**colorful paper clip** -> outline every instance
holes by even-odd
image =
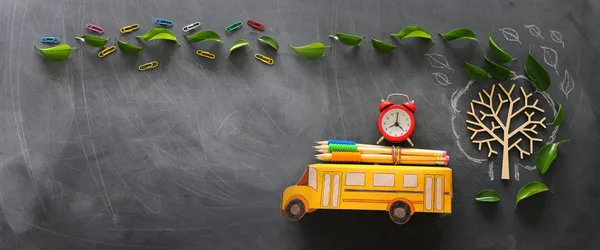
[[[158,63],[157,61],[153,61],[148,63],[143,64],[138,67],[139,71],[144,71],[150,69],[152,69],[158,67]]]
[[[41,40],[42,43],[51,43],[58,44],[60,42],[60,38],[58,37],[42,37]]]
[[[173,22],[171,20],[160,18],[156,18],[154,21],[155,24],[167,27],[171,27],[173,26]]]
[[[140,25],[138,24],[131,24],[133,25],[129,25],[121,28],[120,30],[121,34],[122,32],[123,34],[132,32],[140,28]]]
[[[211,59],[211,60],[216,58],[217,57],[213,54],[207,51],[201,50],[197,50],[196,53],[199,56],[206,58]]]
[[[257,53],[256,55],[255,53],[255,58],[260,61],[264,63],[269,65],[273,65],[274,64],[274,60],[262,54]]]
[[[104,32],[104,29],[96,25],[88,23],[87,25],[86,23],[86,28],[91,31],[94,32],[101,34],[105,33]]]
[[[114,52],[115,50],[116,52],[116,48],[115,46],[112,46],[108,47],[102,50],[98,53],[98,57],[101,58],[102,58]]]
[[[197,22],[190,24],[183,27],[182,30],[184,32],[189,32],[194,30],[201,26],[201,23],[200,22]]]
[[[256,30],[264,31],[264,25],[261,23],[251,19],[249,19],[248,21],[247,19],[247,24],[253,28],[258,29]]]
[[[233,23],[226,27],[225,30],[227,32],[232,32],[242,27],[243,23],[240,21]]]

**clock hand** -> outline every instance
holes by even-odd
[[[399,114],[397,112],[396,122],[394,123],[398,124],[398,118]]]
[[[396,124],[393,124],[389,127],[387,128],[390,128],[396,126]]]

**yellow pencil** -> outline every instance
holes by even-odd
[[[357,162],[370,163],[391,164],[395,164],[395,159],[391,155],[373,154],[362,154],[354,152],[334,152],[334,154],[328,153],[316,155],[315,156],[316,159],[324,161],[345,162]],[[398,164],[423,165],[447,165],[449,161],[449,156],[438,157],[430,156],[419,156],[401,155]],[[343,157],[336,159],[335,153],[342,155],[351,155],[351,157]]]

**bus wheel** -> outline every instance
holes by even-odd
[[[405,224],[410,219],[411,215],[411,211],[410,206],[406,203],[402,201],[397,201],[392,204],[389,211],[389,215],[393,222],[400,225]]]
[[[292,199],[287,205],[285,211],[287,218],[293,221],[299,221],[304,216],[306,212],[305,205],[300,199]]]

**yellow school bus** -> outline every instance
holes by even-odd
[[[380,165],[334,164],[313,164],[308,167],[296,185],[286,188],[282,196],[281,215],[286,215],[290,220],[298,221],[307,213],[320,209],[371,210],[388,211],[390,217],[395,224],[405,224],[415,212],[432,213],[451,213],[452,187],[452,169],[445,167],[404,166]]]

